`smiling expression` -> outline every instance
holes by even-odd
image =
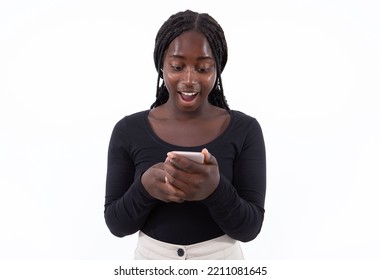
[[[215,84],[217,75],[215,61],[213,57],[212,51],[206,38],[202,33],[194,31],[187,31],[174,39],[170,44],[166,52],[163,64],[163,78],[169,93],[168,105],[171,104],[181,111],[196,111],[200,109],[205,105],[208,106],[208,96]]]

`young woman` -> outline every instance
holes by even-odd
[[[109,145],[105,205],[105,220],[111,232],[115,235],[121,237],[139,232],[139,238],[134,259],[244,259],[238,241],[247,242],[253,240],[260,232],[264,217],[264,206],[266,187],[266,165],[264,140],[260,126],[256,119],[241,112],[230,109],[224,96],[221,75],[227,61],[227,45],[222,28],[211,16],[187,10],[173,15],[164,23],[158,32],[155,43],[154,60],[158,75],[156,100],[149,110],[126,116],[115,125]],[[184,151],[201,152],[204,156],[204,162],[197,162],[172,151]]]

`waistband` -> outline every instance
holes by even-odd
[[[189,245],[180,245],[163,242],[152,238],[141,232],[140,232],[137,246],[135,254],[135,259],[216,259],[243,259],[243,255],[240,246],[239,242],[226,235],[221,236],[207,241]]]

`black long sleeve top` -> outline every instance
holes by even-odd
[[[132,234],[140,230],[149,236],[161,241],[176,244],[187,245],[208,240],[226,234],[235,239],[245,242],[253,240],[260,232],[264,217],[264,207],[266,188],[266,163],[264,139],[261,128],[256,119],[238,111],[230,110],[231,120],[225,131],[218,137],[209,143],[198,147],[181,147],[169,144],[161,140],[153,131],[148,122],[148,111],[144,111],[127,116],[120,120],[114,127],[109,144],[106,184],[105,209],[104,213],[107,226],[114,235],[121,237]],[[212,155],[217,159],[220,173],[220,183],[214,192],[207,198],[201,201],[177,203],[173,202],[166,203],[153,198],[145,189],[141,182],[141,175],[151,166],[166,159],[167,152],[175,150],[199,151],[203,148],[207,148]]]

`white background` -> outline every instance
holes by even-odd
[[[267,146],[268,179],[265,222],[261,234],[253,241],[242,245],[246,258],[264,260],[321,259],[355,260],[378,259],[380,250],[379,200],[380,114],[380,4],[377,0],[269,1],[94,1],[90,0],[0,1],[0,212],[0,260],[30,259],[73,260],[132,259],[137,235],[120,239],[111,235],[104,222],[103,209],[108,141],[114,124],[125,115],[149,108],[155,98],[156,74],[153,62],[154,38],[160,26],[171,14],[187,8],[211,14],[224,28],[229,46],[229,60],[222,78],[230,107],[256,117],[262,126]]]

